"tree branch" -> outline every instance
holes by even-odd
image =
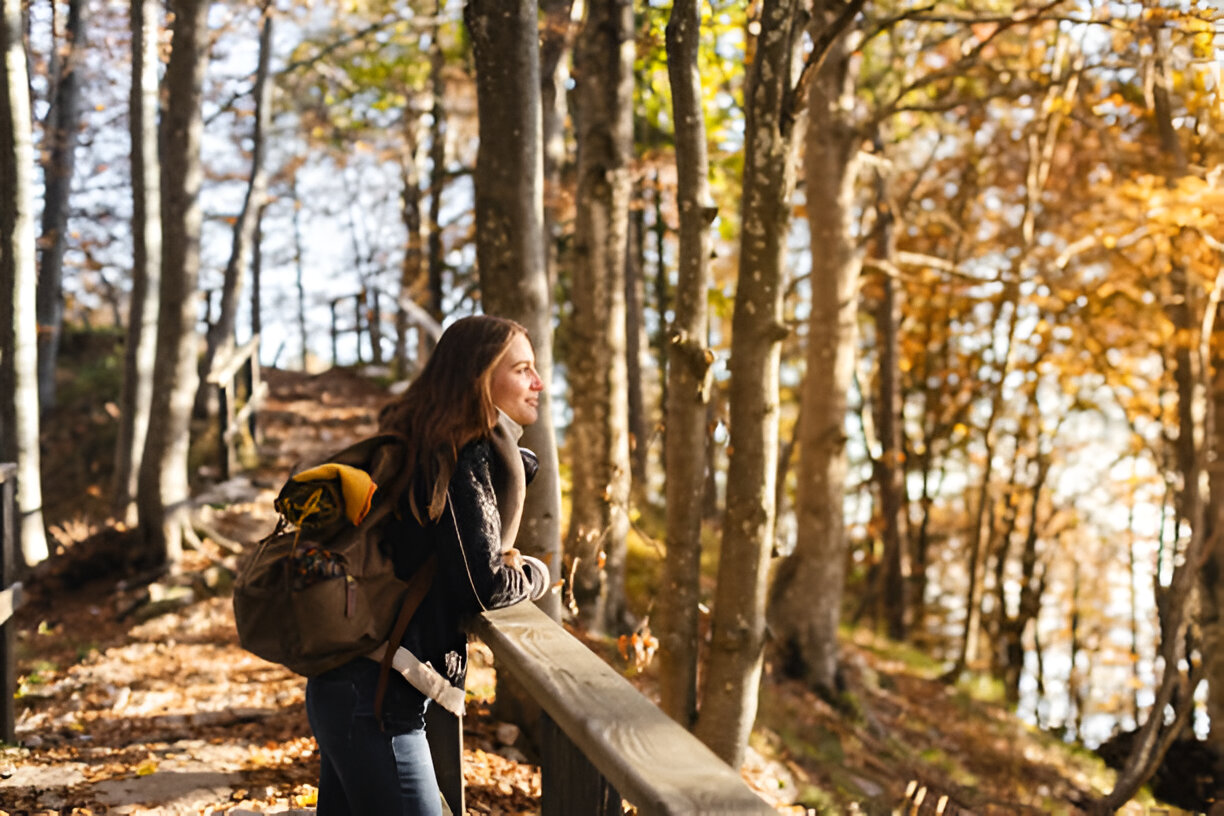
[[[837,17],[825,26],[814,40],[813,47],[807,58],[793,89],[788,95],[790,102],[788,109],[793,113],[799,110],[802,103],[794,101],[806,99],[806,89],[812,75],[818,73],[834,43],[850,26],[865,4],[865,0],[847,0]]]

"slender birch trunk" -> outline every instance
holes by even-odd
[[[157,36],[161,3],[156,0],[132,0],[131,9],[132,53],[132,80],[129,100],[133,207],[133,272],[124,360],[124,376],[120,402],[120,415],[113,486],[115,516],[131,527],[137,524],[136,493],[150,414],[159,304],[161,252],[160,171],[157,134],[159,57]]]
[[[36,285],[33,189],[34,156],[26,54],[23,43],[21,3],[17,0],[0,0],[0,197],[0,413],[0,460],[17,463],[17,530],[24,562],[29,568],[48,558],[48,550],[42,512],[37,366]]]

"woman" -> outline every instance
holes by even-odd
[[[533,350],[524,328],[511,320],[476,315],[456,321],[444,332],[424,369],[402,397],[385,407],[380,417],[381,430],[398,432],[408,439],[407,462],[414,474],[399,502],[400,512],[383,536],[399,575],[407,580],[432,552],[437,558],[436,576],[399,645],[395,669],[401,669],[400,655],[412,665],[404,675],[391,671],[378,721],[373,714],[380,664],[363,657],[307,681],[307,714],[321,752],[318,814],[433,816],[443,813],[424,727],[425,706],[436,703],[461,712],[467,659],[463,622],[474,613],[542,596],[550,584],[547,568],[538,560],[521,555],[512,547],[520,520],[526,482],[535,469],[535,456],[516,447],[523,426],[536,421],[543,382],[536,371]]]

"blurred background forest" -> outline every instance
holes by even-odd
[[[58,549],[42,515],[58,486],[39,466],[39,431],[67,390],[89,390],[95,371],[55,372],[67,341],[121,352],[123,391],[101,399],[113,447],[90,466],[110,476],[103,512],[85,522],[137,528],[140,566],[173,566],[193,537],[185,500],[220,474],[199,464],[218,390],[255,336],[262,365],[311,371],[359,364],[390,381],[409,379],[448,319],[481,310],[517,318],[531,331],[552,404],[526,441],[561,473],[533,489],[522,549],[547,555],[563,588],[545,607],[592,633],[618,635],[657,661],[662,707],[734,765],[743,761],[764,662],[850,711],[838,634],[859,626],[907,643],[940,664],[944,679],[986,678],[1022,720],[1090,748],[1125,732],[1124,767],[1105,807],[1128,801],[1174,743],[1192,743],[1219,768],[1199,783],[1209,802],[1224,785],[1224,349],[1220,311],[1224,200],[1224,14],[1207,0],[729,0],[467,0],[266,0],[260,4],[187,0],[2,0],[5,91],[0,103],[0,461],[17,461],[23,560],[33,568]]]

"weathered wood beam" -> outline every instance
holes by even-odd
[[[21,605],[22,599],[22,584],[18,581],[0,592],[0,624],[6,623],[13,615],[16,609]]]
[[[629,682],[532,603],[525,603],[484,613],[474,622],[473,631],[492,649],[501,670],[509,671],[579,751],[627,801],[636,806],[641,816],[710,816],[714,814],[770,814],[776,812],[748,786],[738,773],[640,693]]]

